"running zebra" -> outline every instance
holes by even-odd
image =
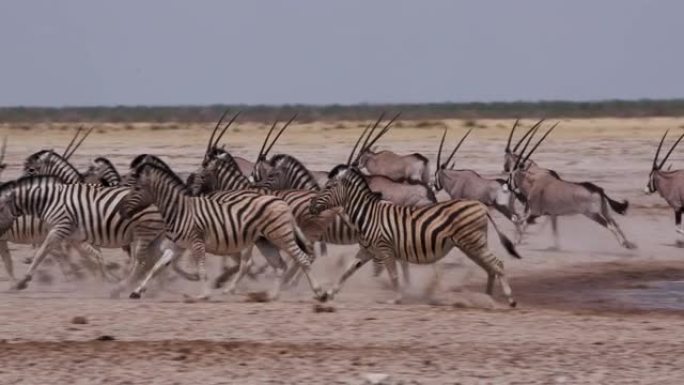
[[[145,284],[160,270],[186,249],[190,249],[197,262],[201,280],[204,284],[203,291],[197,299],[207,299],[210,293],[205,262],[207,252],[218,255],[237,253],[253,244],[262,237],[279,249],[285,252],[300,265],[317,297],[322,296],[320,287],[310,273],[311,259],[308,242],[297,226],[287,203],[275,197],[248,192],[214,194],[210,197],[193,197],[186,194],[186,187],[183,181],[170,170],[150,164],[142,163],[129,175],[135,186],[121,203],[120,210],[124,215],[132,215],[153,204],[158,207],[166,223],[166,236],[174,244],[173,248],[167,248],[161,258],[141,285],[130,296],[137,299],[144,289]],[[239,275],[242,276],[250,268],[251,260],[241,261]],[[270,295],[271,299],[277,298],[282,281],[278,279],[275,291]]]
[[[512,296],[511,289],[504,274],[503,263],[489,249],[487,243],[487,220],[491,221],[503,245],[512,256],[520,258],[511,241],[500,232],[488,213],[487,207],[480,202],[463,200],[444,202],[420,208],[405,207],[382,201],[377,194],[371,191],[360,172],[354,168],[339,168],[330,174],[328,183],[310,205],[313,214],[340,206],[360,232],[360,248],[355,260],[342,275],[332,289],[326,292],[324,299],[331,299],[340,291],[344,282],[358,269],[371,259],[384,264],[389,272],[396,296],[393,302],[400,302],[402,298],[398,285],[395,259],[420,264],[433,263],[442,258],[455,246],[487,272],[488,278],[486,293],[492,295],[495,277],[499,281],[510,306],[514,307],[516,303]]]
[[[104,157],[96,157],[81,178],[87,183],[98,184],[108,187],[114,187],[122,185],[122,176],[111,162],[110,160]]]
[[[139,257],[151,253],[157,246],[164,224],[155,209],[146,209],[129,218],[123,218],[116,209],[119,202],[128,192],[128,188],[111,188],[80,184],[63,184],[59,178],[52,176],[29,176],[5,183],[0,188],[0,231],[6,230],[18,216],[28,215],[40,219],[48,229],[46,237],[37,251],[25,276],[15,284],[14,288],[20,290],[26,288],[32,277],[35,270],[44,259],[47,253],[59,247],[65,242],[69,242],[85,253],[92,255],[98,262],[103,276],[108,277],[98,247],[109,248],[119,248],[133,244],[133,267],[124,283],[127,284],[139,274]]]

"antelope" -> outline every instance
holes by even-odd
[[[684,138],[684,134],[680,135],[663,159],[658,162],[658,158],[663,144],[669,131],[668,129],[661,139],[653,160],[648,182],[645,188],[645,193],[650,194],[658,192],[660,196],[664,198],[669,205],[674,210],[675,218],[675,229],[678,234],[684,235],[684,227],[681,220],[684,209],[684,170],[663,171],[662,168],[680,141]],[[678,240],[677,245],[681,247],[684,243],[682,240]]]
[[[619,202],[610,198],[601,187],[589,182],[582,182],[578,183],[565,181],[547,170],[540,168],[528,161],[530,157],[548,135],[556,128],[557,124],[548,130],[529,152],[525,155],[526,145],[518,157],[509,175],[505,188],[518,193],[523,191],[527,199],[527,209],[521,222],[532,223],[534,218],[544,215],[551,217],[553,226],[554,248],[559,249],[557,226],[554,222],[558,216],[581,214],[607,228],[612,232],[622,246],[628,249],[633,249],[637,246],[626,239],[625,235],[610,214],[609,207],[619,214],[624,215],[628,207],[628,201]],[[530,135],[530,140],[536,132],[536,128]]]
[[[372,151],[373,146],[389,129],[394,121],[398,118],[400,114],[396,114],[389,122],[371,141],[370,139],[373,134],[375,129],[385,115],[381,115],[377,122],[366,138],[357,156],[352,165],[362,170],[365,169],[369,175],[381,175],[398,182],[402,182],[406,181],[427,184],[430,182],[430,175],[429,160],[424,156],[418,153],[406,155],[399,155],[391,151],[386,150],[377,152]]]
[[[483,177],[473,170],[454,170],[454,163],[449,167],[447,166],[472,130],[468,130],[461,139],[444,162],[441,162],[442,151],[447,132],[445,127],[439,147],[437,155],[437,166],[434,177],[435,183],[435,189],[438,191],[444,189],[452,199],[461,199],[476,200],[498,211],[507,218],[517,224],[517,218],[512,209],[512,194],[508,191],[503,190],[502,187],[505,183],[505,179],[489,179]]]

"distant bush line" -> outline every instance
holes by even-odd
[[[227,107],[231,112],[242,111],[240,121],[271,121],[276,118],[287,119],[293,113],[298,112],[297,122],[303,123],[316,121],[367,120],[375,118],[383,111],[390,113],[401,112],[403,120],[447,119],[528,118],[568,118],[684,116],[684,99],[654,100],[612,100],[589,102],[550,101],[532,102],[452,103],[414,104],[370,104],[348,105],[285,105],[281,106],[253,105],[164,106],[67,107],[58,108],[28,107],[0,107],[0,123],[76,122],[81,121],[106,122],[215,122]]]

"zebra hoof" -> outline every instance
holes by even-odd
[[[31,279],[31,277],[27,277],[15,283],[11,288],[11,290],[13,290],[17,291],[26,289],[28,287],[28,283]]]
[[[130,299],[139,299],[141,298],[141,294],[139,292],[133,291],[135,292],[132,292],[129,296]]]
[[[326,291],[323,291],[315,296],[315,300],[316,298],[319,302],[324,303],[330,300],[332,300],[332,294]]]

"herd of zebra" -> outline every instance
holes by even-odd
[[[0,253],[14,290],[25,289],[42,261],[50,254],[67,274],[71,251],[95,262],[103,279],[117,282],[112,295],[131,289],[130,298],[140,298],[148,284],[170,264],[183,278],[202,281],[202,290],[197,299],[207,299],[212,291],[206,264],[206,252],[234,262],[233,274],[224,274],[216,284],[227,283],[223,292],[234,293],[243,276],[271,268],[276,276],[268,299],[278,298],[282,286],[296,281],[300,274],[305,275],[317,300],[332,300],[352,274],[371,259],[374,263],[376,276],[387,270],[395,295],[391,302],[402,301],[396,262],[401,266],[404,282],[409,283],[408,263],[427,264],[438,261],[456,247],[488,273],[486,292],[491,296],[497,279],[510,306],[516,305],[501,262],[488,247],[487,233],[490,222],[506,251],[513,257],[520,258],[514,244],[499,229],[488,211],[493,208],[514,223],[519,244],[527,226],[540,216],[550,217],[555,244],[558,245],[557,216],[581,214],[610,230],[624,248],[634,248],[611,215],[611,210],[624,215],[629,203],[612,200],[600,186],[587,182],[579,183],[563,180],[556,171],[540,167],[530,157],[557,125],[553,125],[530,147],[544,120],[532,125],[514,144],[512,140],[519,122],[514,123],[505,147],[503,168],[507,179],[487,179],[472,170],[454,170],[454,156],[472,130],[468,130],[442,162],[446,128],[440,142],[434,175],[427,158],[421,154],[399,155],[390,151],[374,151],[374,144],[389,131],[398,114],[380,128],[384,115],[368,125],[356,142],[345,162],[326,172],[308,170],[299,160],[288,154],[269,155],[276,142],[296,116],[277,129],[278,121],[271,126],[254,163],[231,154],[219,143],[239,114],[235,114],[224,126],[227,110],[213,129],[199,168],[182,180],[160,157],[144,153],[134,158],[125,174],[121,174],[105,156],[94,159],[84,174],[68,160],[90,132],[79,130],[61,155],[53,150],[42,150],[28,156],[23,163],[23,177],[0,184]],[[684,170],[668,171],[661,170],[684,134],[680,136],[662,159],[658,159],[667,131],[658,146],[645,192],[659,192],[675,211],[677,233],[684,233],[680,218],[684,207]],[[326,254],[326,244],[358,244],[360,250],[331,289],[323,290],[310,270],[315,257]],[[16,280],[7,243],[39,245],[24,277]],[[125,277],[115,277],[105,268],[101,248],[121,248],[129,257]],[[186,272],[177,262],[188,248],[197,268],[197,273]],[[266,261],[260,268],[253,267],[252,250],[255,245]],[[437,201],[436,192],[444,191],[451,199]],[[0,170],[5,169],[3,143]],[[521,214],[515,206],[524,206]]]

